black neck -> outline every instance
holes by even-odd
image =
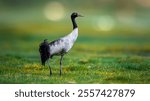
[[[72,22],[73,26],[73,30],[74,29],[78,27],[74,17],[71,17]]]

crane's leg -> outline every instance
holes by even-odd
[[[48,64],[50,72],[50,77],[52,74],[52,72],[49,59],[48,60]]]
[[[62,60],[64,55],[61,55],[60,62],[60,77],[62,73]]]

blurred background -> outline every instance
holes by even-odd
[[[24,33],[28,33],[37,34],[42,33],[44,34],[51,33],[53,28],[57,28],[58,30],[57,31],[62,33],[64,31],[69,31],[72,27],[70,23],[70,14],[75,11],[80,13],[84,15],[86,17],[81,20],[77,22],[79,23],[79,24],[82,29],[83,33],[92,32],[92,34],[107,34],[105,33],[112,34],[129,34],[128,32],[129,31],[133,32],[131,34],[148,34],[149,30],[150,22],[150,1],[148,0],[95,0],[91,1],[91,0],[82,1],[78,0],[74,1],[64,0],[0,0],[0,18],[1,30],[9,28],[17,31],[21,34]]]
[[[78,0],[74,1],[64,0],[0,0],[0,24],[1,46],[1,50],[18,50],[21,48],[32,52],[34,46],[34,50],[37,50],[38,45],[43,39],[48,38],[51,42],[54,38],[58,38],[67,34],[71,32],[72,28],[72,24],[70,18],[71,12],[77,12],[86,17],[83,18],[78,18],[77,21],[79,28],[79,40],[76,42],[81,44],[78,46],[81,46],[85,41],[90,43],[100,45],[102,42],[102,46],[99,49],[99,51],[104,49],[111,49],[111,46],[116,50],[124,44],[119,44],[120,42],[125,43],[122,50],[138,50],[139,47],[141,51],[145,51],[149,53],[150,23],[150,0],[88,0],[84,1]],[[24,45],[28,42],[32,42],[36,45],[31,44],[32,47]],[[114,47],[113,44],[114,43],[119,46]],[[144,43],[142,45],[138,46],[140,43]],[[4,53],[7,51],[4,51],[0,54]]]

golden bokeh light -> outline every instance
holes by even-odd
[[[115,25],[115,22],[112,17],[107,15],[103,15],[103,16],[98,17],[96,21],[94,22],[93,26],[95,30],[100,31],[109,31],[113,29]]]
[[[47,19],[53,21],[58,21],[64,18],[65,10],[64,5],[63,4],[59,2],[54,1],[49,3],[48,3],[45,8],[44,11],[44,13]]]

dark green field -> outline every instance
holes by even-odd
[[[41,65],[39,53],[39,45],[44,39],[48,39],[49,42],[54,40],[71,32],[72,26],[70,20],[70,13],[75,9],[73,8],[67,11],[64,19],[55,22],[47,20],[41,13],[43,6],[39,5],[34,8],[28,8],[24,9],[19,7],[21,9],[14,8],[12,9],[4,6],[1,10],[0,25],[0,82],[5,84],[10,83],[14,84],[40,83],[45,84],[50,83],[54,84],[59,83],[66,84],[70,83],[89,84],[110,84],[114,83],[125,84],[144,84],[142,83],[150,84],[150,31],[149,27],[150,25],[149,18],[150,14],[146,13],[146,10],[140,9],[136,15],[135,22],[127,24],[128,23],[123,24],[116,21],[115,25],[112,29],[108,30],[110,25],[109,22],[100,20],[105,25],[109,25],[102,29],[96,30],[93,26],[93,22],[97,21],[100,16],[107,17],[103,20],[111,20],[108,15],[113,18],[114,16],[112,12],[115,12],[113,6],[109,6],[103,13],[97,13],[102,11],[97,10],[100,8],[93,6],[93,9],[89,8],[89,11],[79,7],[77,11],[81,11],[84,16],[86,17],[77,19],[79,27],[79,35],[77,40],[74,46],[69,53],[64,56],[63,65],[63,73],[61,77],[59,75],[59,56],[54,57],[50,62],[52,68],[53,74],[50,78],[49,73],[49,69],[47,65],[45,67]],[[99,26],[95,28],[101,28],[101,25],[97,25]],[[148,14],[146,15],[140,15],[141,13]]]

